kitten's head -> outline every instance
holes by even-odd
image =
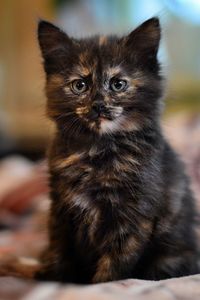
[[[157,54],[160,38],[160,32],[159,19],[153,18],[144,23],[133,31],[128,35],[123,37],[109,36],[96,36],[91,38],[77,39],[71,38],[65,33],[55,26],[45,21],[40,21],[38,31],[39,42],[44,60],[44,66],[47,77],[47,82],[46,89],[48,101],[47,107],[48,115],[57,122],[59,129],[75,133],[85,130],[101,135],[104,134],[112,134],[117,132],[138,130],[142,127],[152,123],[157,117],[159,109],[159,99],[162,95],[161,80],[159,73],[159,64],[157,58]]]

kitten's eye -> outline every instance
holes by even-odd
[[[125,80],[114,78],[116,79],[111,80],[110,87],[112,91],[116,92],[120,92],[124,90],[125,90],[126,86],[127,86],[127,82]]]
[[[74,80],[71,84],[71,88],[74,93],[79,94],[83,93],[84,92],[88,89],[88,86],[86,82],[82,79],[76,79],[78,80]]]

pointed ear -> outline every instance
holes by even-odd
[[[70,51],[73,43],[72,39],[68,37],[69,36],[57,27],[49,22],[42,20],[40,20],[38,26],[38,37],[39,43],[44,61],[45,69],[47,73],[48,73],[54,70],[55,68],[59,66],[59,62],[65,55],[65,59],[70,53]]]
[[[128,47],[134,49],[138,50],[141,54],[143,57],[143,54],[152,57],[156,57],[158,51],[161,34],[160,24],[159,23],[159,19],[157,18],[151,18],[138,27],[134,30],[126,37],[126,41],[125,42]]]

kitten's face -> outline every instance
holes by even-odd
[[[121,38],[113,37],[106,37],[102,36],[79,40],[70,39],[67,35],[51,24],[43,21],[39,23],[39,40],[42,51],[47,78],[48,115],[52,118],[59,124],[59,128],[76,133],[84,129],[100,135],[105,134],[112,134],[119,131],[129,131],[138,130],[152,119],[157,112],[158,105],[157,101],[161,94],[159,67],[156,57],[160,38],[160,30],[158,20],[154,18],[146,22],[132,32],[129,36]]]

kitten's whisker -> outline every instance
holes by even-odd
[[[75,118],[71,124],[72,125],[68,128],[67,129],[68,133],[68,137],[70,138],[76,134],[78,135],[78,129],[81,125],[80,122],[80,118],[79,120],[76,116]]]
[[[75,124],[79,121],[78,120],[77,118],[73,120],[70,124],[70,126],[67,124],[64,128],[64,133],[68,132],[66,133],[68,133],[68,137],[71,137],[72,136]]]
[[[66,112],[68,113],[63,113],[59,116],[54,119],[57,121],[63,119],[66,117],[74,115],[74,112]]]

